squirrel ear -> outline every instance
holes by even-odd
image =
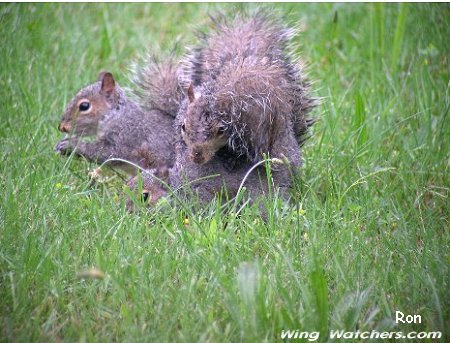
[[[98,80],[99,81],[103,81],[104,75],[109,72],[105,71],[102,71],[99,73]]]
[[[195,97],[194,90],[192,84],[190,84],[189,89],[188,87],[187,93],[189,100],[190,104],[191,103],[195,101]]]
[[[104,92],[109,95],[110,94],[114,91],[115,87],[115,81],[112,74],[109,72],[101,72],[99,76],[99,81],[103,82],[102,83],[101,87],[101,91]]]

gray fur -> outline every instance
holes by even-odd
[[[143,98],[146,93],[153,104],[149,107],[149,102],[140,104],[126,96],[125,92],[116,83],[113,90],[107,94],[102,88],[102,79],[82,89],[68,104],[64,115],[61,121],[60,128],[69,133],[69,137],[62,139],[54,149],[62,154],[74,153],[91,161],[102,163],[110,158],[121,158],[132,162],[144,168],[153,168],[163,165],[170,166],[174,163],[173,122],[178,107],[174,108],[173,101],[167,101],[168,94],[174,95],[169,99],[174,99],[178,93],[176,71],[172,60],[161,64],[149,61],[147,66],[138,77],[148,78],[148,83],[136,82],[137,87],[142,87],[139,92]],[[84,99],[88,99],[91,104],[91,112],[84,116],[78,109],[78,103]],[[136,173],[135,168],[130,168],[126,163],[115,163],[116,166],[132,174]],[[85,141],[87,136],[94,137],[93,141]]]

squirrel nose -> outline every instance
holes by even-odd
[[[67,123],[62,122],[61,124],[60,122],[59,128],[58,126],[59,131],[67,133],[69,133],[70,129],[70,125]]]
[[[191,158],[193,161],[194,162],[198,164],[202,164],[204,160],[202,153],[200,150],[195,149],[192,151]]]
[[[142,202],[146,202],[149,197],[150,193],[148,190],[143,190],[142,195],[142,199],[141,197]]]

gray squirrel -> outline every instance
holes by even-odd
[[[146,66],[137,70],[134,76],[135,89],[133,98],[128,97],[125,92],[116,82],[112,74],[108,72],[100,72],[99,81],[82,88],[68,104],[59,126],[59,130],[69,135],[57,143],[55,150],[62,154],[75,154],[83,157],[90,161],[101,164],[111,158],[124,159],[134,163],[143,168],[155,168],[161,166],[172,166],[174,161],[173,124],[179,105],[179,97],[176,65],[173,58],[167,58],[165,62],[158,62],[157,57],[152,57],[147,60]],[[110,164],[134,175],[137,170],[129,164],[116,161]]]
[[[188,146],[191,159],[198,164],[206,163],[221,148],[227,144],[237,155],[246,155],[250,161],[258,162],[265,153],[273,157],[279,157],[283,154],[296,166],[300,165],[300,148],[292,149],[295,141],[302,143],[309,128],[314,122],[305,116],[316,105],[316,101],[309,93],[310,86],[299,63],[294,63],[287,48],[297,31],[279,24],[275,17],[261,11],[248,18],[238,15],[228,21],[223,15],[212,19],[213,24],[209,33],[202,35],[200,44],[196,47],[183,59],[180,74],[181,83],[187,91],[188,104],[183,111],[184,121],[182,128],[185,142]]]

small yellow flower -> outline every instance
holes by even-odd
[[[62,184],[59,182],[54,186],[58,189],[61,189],[62,188]]]
[[[305,241],[308,241],[308,236],[307,232],[304,232],[302,236]]]
[[[300,216],[304,216],[306,213],[307,212],[303,209],[301,207],[298,211],[298,213]]]
[[[183,224],[186,226],[190,225],[189,224],[189,218],[185,218],[183,221]]]

